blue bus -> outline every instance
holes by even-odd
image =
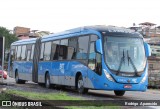
[[[116,96],[123,96],[126,91],[146,91],[148,83],[148,68],[147,57],[150,56],[150,46],[146,43],[145,43],[141,34],[132,31],[128,29],[110,26],[100,26],[87,26],[64,31],[64,32],[53,34],[39,38],[37,38],[22,40],[17,41],[11,44],[8,69],[9,76],[16,79],[16,83],[24,83],[27,81],[32,81],[41,84],[45,84],[45,88],[49,88],[53,85],[68,86],[76,89],[80,93],[84,93],[88,92],[88,89],[103,90],[113,90]]]

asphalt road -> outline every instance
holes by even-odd
[[[95,96],[95,99],[103,100],[114,99],[120,99],[135,100],[160,100],[160,89],[149,89],[145,92],[133,91],[126,91],[125,95],[121,97],[117,97],[115,96],[113,91],[109,91],[97,90],[89,90],[88,96],[89,94],[89,96],[94,98]],[[8,84],[9,85],[18,85],[15,83],[15,79],[8,77],[7,80],[3,80],[3,82]],[[32,82],[27,82],[25,85],[35,85],[35,87],[40,87],[39,85]],[[19,85],[23,87],[24,85]],[[71,91],[69,90],[69,92],[73,92]],[[1,78],[0,81],[1,83]]]
[[[81,95],[76,92],[76,91],[69,89],[64,89],[66,90],[62,90],[64,91],[70,95],[72,96],[76,96],[81,97],[85,99],[92,100],[153,100],[151,101],[158,100],[160,103],[160,89],[149,89],[145,92],[127,91],[124,96],[120,97],[115,96],[113,91],[94,90],[89,90],[89,93],[84,95]],[[7,85],[3,85],[3,87],[4,89],[5,87],[9,89],[26,90],[24,91],[30,90],[28,91],[32,90],[36,92],[37,91],[49,92],[62,91],[61,89],[47,89],[38,85],[38,84],[31,82],[27,82],[25,85],[21,84],[16,84],[14,79],[8,77],[8,79],[7,80],[3,80],[3,82],[9,84]],[[143,109],[147,109],[145,108],[150,109],[160,109],[160,106],[148,106]],[[132,109],[141,109],[143,108],[141,107],[132,107]],[[2,86],[2,85],[0,85],[0,89]],[[1,83],[1,78],[0,81]]]

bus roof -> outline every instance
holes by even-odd
[[[16,45],[27,44],[31,44],[36,42],[36,38],[32,38],[28,39],[25,39],[17,41],[12,43],[11,45]]]
[[[119,36],[117,35],[121,36],[134,37],[144,38],[143,37],[140,33],[132,31],[132,30],[122,27],[108,26],[101,25],[98,25],[94,26],[86,26],[72,29],[64,31],[59,33],[53,34],[51,34],[47,36],[42,37],[42,41],[53,40],[59,39],[66,38],[76,35],[78,36],[79,35],[87,33],[85,34],[89,33],[87,34],[91,33],[94,34],[92,33],[98,34],[102,33],[102,34],[106,35],[110,36],[108,35],[115,36],[113,35]]]
[[[96,26],[86,26],[72,29],[57,33],[48,35],[47,36],[43,36],[42,38],[42,42],[44,42],[50,40],[54,40],[58,39],[67,38],[73,36],[79,36],[79,35],[92,33],[93,34],[99,34],[114,36],[114,35],[119,36],[135,37],[139,37],[142,38],[144,37],[137,32],[133,32],[132,30],[120,27],[110,26],[98,25],[94,25]],[[29,39],[17,41],[13,43],[12,44],[12,45],[21,44],[26,44],[35,43],[36,39],[37,38],[32,38],[34,39]]]
[[[99,25],[95,26],[90,26],[86,27],[89,29],[93,29],[100,32],[104,35],[110,36],[108,35],[113,36],[121,36],[124,37],[122,36],[132,37],[136,37],[143,38],[143,37],[139,32],[135,32],[130,29],[128,29],[124,27],[109,26]]]

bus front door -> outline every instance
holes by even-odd
[[[89,66],[88,75],[88,88],[94,88],[95,76],[96,66],[95,68],[96,64],[96,55],[95,48],[94,44],[96,43],[92,42],[90,44],[89,55],[88,68]]]

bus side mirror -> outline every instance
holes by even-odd
[[[150,45],[144,42],[145,52],[147,57],[151,56],[151,50]]]
[[[96,42],[96,52],[99,52],[97,53],[103,54],[102,45],[102,43],[100,39],[99,38]]]

